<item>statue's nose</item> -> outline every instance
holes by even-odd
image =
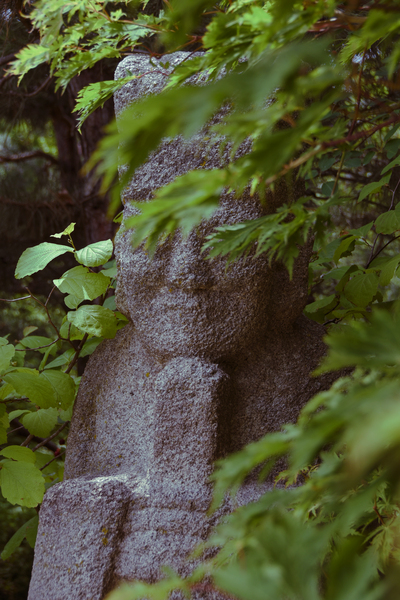
[[[205,260],[205,255],[201,253],[201,248],[204,240],[200,238],[196,231],[192,231],[185,239],[179,232],[175,237],[173,241],[173,246],[166,275],[166,281],[167,285],[184,289],[206,289],[212,287],[213,283],[210,261]]]

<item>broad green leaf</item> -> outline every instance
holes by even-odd
[[[92,354],[94,351],[103,340],[100,338],[96,338],[94,337],[85,342],[85,343],[80,353],[80,357],[84,357]]]
[[[383,266],[381,271],[379,281],[380,285],[385,286],[389,284],[393,277],[400,262],[400,255],[397,255],[387,262]]]
[[[17,531],[10,539],[5,546],[1,554],[1,558],[4,560],[8,559],[20,545],[25,537],[28,539],[28,529],[29,531],[30,541],[28,540],[31,547],[34,547],[34,543],[31,543],[33,536],[36,540],[36,535],[38,523],[38,516],[36,515],[29,520],[20,527]]]
[[[54,348],[50,349],[55,353],[57,349],[56,342],[50,338],[41,336],[28,336],[30,337],[23,338],[20,342],[21,345],[28,349],[34,350],[38,348],[40,353],[45,353],[49,346],[49,344],[54,343]],[[48,346],[46,347],[43,346]]]
[[[8,427],[8,417],[5,404],[1,403],[0,406],[0,423],[6,427]]]
[[[0,346],[0,374],[4,372],[10,365],[11,360],[13,357],[15,353],[15,348],[12,344],[8,344],[6,345]]]
[[[318,312],[321,309],[327,308],[336,300],[336,296],[333,294],[331,295],[323,298],[319,300],[313,302],[307,305],[305,309],[306,314]]]
[[[38,515],[34,517],[29,521],[28,522],[26,528],[26,538],[28,543],[31,548],[34,548],[37,536],[38,527],[39,523],[39,517]]]
[[[354,248],[354,243],[352,248],[350,248],[351,244],[355,241],[356,237],[352,235],[348,236],[341,240],[340,244],[336,250],[335,251],[333,258],[334,262],[338,262],[342,256],[347,256]]]
[[[29,410],[25,410],[19,409],[20,410],[15,410],[10,412],[8,415],[9,422],[11,423],[12,420],[20,417],[20,416],[30,412]]]
[[[69,295],[64,298],[64,302],[67,307],[74,310],[75,309],[79,306],[79,304],[83,301],[82,298],[76,298],[76,297],[72,295]]]
[[[30,412],[24,416],[21,420],[23,424],[30,433],[36,436],[46,438],[51,432],[57,423],[58,417],[58,411],[54,408],[49,408],[47,409],[41,409],[35,412]]]
[[[35,465],[25,462],[19,462],[7,460],[2,463],[0,473],[0,479],[1,491],[4,497],[13,505],[17,504],[22,506],[33,507],[37,506],[42,501],[45,489],[44,479],[40,471]]]
[[[116,311],[115,295],[114,295],[107,298],[106,299],[103,304],[104,307],[114,311]]]
[[[0,421],[0,444],[6,444],[8,440],[7,433],[7,428],[3,426],[3,425]]]
[[[6,399],[8,395],[15,391],[12,385],[7,383],[6,384],[1,386],[0,389],[0,400],[2,400]]]
[[[111,240],[106,240],[91,244],[80,250],[75,253],[76,260],[80,263],[88,267],[97,267],[106,264],[111,258],[113,251],[113,244]]]
[[[49,383],[53,390],[53,394],[56,402],[55,407],[65,410],[72,404],[75,396],[75,383],[71,376],[59,370],[52,370],[45,370],[39,375]]]
[[[70,348],[67,350],[61,355],[49,363],[45,366],[45,370],[63,366],[69,363],[74,355],[76,351],[72,348]]]
[[[378,276],[374,273],[366,273],[356,274],[346,285],[344,289],[345,297],[356,305],[356,306],[365,307],[371,302],[377,292],[379,283]]]
[[[0,449],[0,454],[8,458],[13,459],[19,461],[26,462],[34,464],[36,461],[36,457],[34,452],[30,449],[22,446],[15,445],[11,445],[1,450]]]
[[[43,408],[48,408],[56,405],[56,401],[54,397],[54,392],[53,388],[47,380],[41,376],[33,369],[22,372],[14,371],[4,376],[3,378],[6,382],[11,384],[19,395],[26,396],[35,404]]]
[[[391,210],[393,211],[388,211],[382,214],[376,219],[375,224],[375,228],[377,233],[384,234],[391,234],[400,229],[400,215],[397,211]]]
[[[38,329],[38,327],[34,326],[28,326],[23,329],[23,335],[24,337],[28,336],[32,333]]]
[[[387,165],[386,166],[381,172],[382,175],[389,171],[394,167],[400,164],[400,155],[397,157]]]
[[[9,344],[9,342],[7,338],[0,337],[0,347],[5,345]]]
[[[373,182],[363,187],[359,196],[358,201],[359,202],[360,202],[369,195],[380,190],[383,186],[388,184],[391,176],[390,172],[389,174],[377,182]]]
[[[83,331],[96,337],[112,338],[115,336],[117,329],[117,320],[114,312],[102,306],[85,306],[80,307],[77,311],[67,313],[67,320]]]
[[[84,334],[67,320],[67,317],[64,317],[65,319],[60,329],[60,333],[63,338],[70,339],[71,341],[78,340],[82,340]]]
[[[72,223],[66,227],[62,232],[55,234],[53,234],[49,237],[60,238],[63,236],[69,236],[74,230],[76,223]]]
[[[106,292],[110,283],[110,279],[101,273],[92,273],[85,267],[81,266],[77,266],[66,272],[60,279],[54,280],[54,283],[62,293],[66,293],[83,300],[93,300]]]
[[[71,247],[45,242],[34,247],[29,248],[23,252],[17,264],[15,272],[15,278],[20,279],[41,270],[54,259],[68,252],[74,252]]]

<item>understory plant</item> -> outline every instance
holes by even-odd
[[[78,264],[56,279],[45,300],[38,298],[26,287],[27,295],[10,300],[2,298],[1,302],[33,302],[44,312],[53,333],[51,337],[36,335],[37,326],[29,326],[24,329],[22,338],[14,342],[5,337],[0,338],[0,487],[2,495],[11,505],[39,508],[46,489],[63,479],[63,465],[66,441],[74,403],[80,380],[76,368],[78,360],[90,355],[104,338],[114,338],[118,329],[126,323],[126,318],[115,309],[114,293],[116,270],[115,262],[112,258],[114,243],[110,240],[93,243],[79,250],[75,248],[72,236],[75,224],[71,223],[63,232],[51,236],[58,239],[66,237],[69,245],[45,242],[24,251],[17,264],[16,278],[24,279],[43,269],[53,260],[66,253],[71,253]],[[38,519],[37,515],[26,522],[13,536],[2,551],[1,558],[7,559],[25,538],[33,548],[36,538]],[[65,295],[64,302],[69,309],[59,326],[53,321],[50,300],[56,288]],[[27,435],[20,444],[15,444],[15,434],[22,431]]]

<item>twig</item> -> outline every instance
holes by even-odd
[[[28,446],[30,442],[31,442],[35,435],[31,434],[20,444],[20,446]]]
[[[31,298],[31,296],[24,296],[26,297],[22,297],[14,299],[4,299],[0,298],[0,301],[7,302],[16,302],[20,300],[32,299]]]
[[[365,268],[368,268],[369,264],[385,249],[388,245],[397,240],[400,239],[400,235],[390,240],[383,246],[379,249],[373,257],[373,258],[369,260]]]
[[[22,429],[26,429],[25,428],[22,424],[20,427],[18,427],[15,429],[8,432],[7,431],[7,435],[9,435],[18,431]]]
[[[42,349],[49,347],[54,344],[62,338],[58,338],[58,339],[53,341],[50,343],[49,344],[38,347],[33,348],[25,347],[23,349],[19,349],[15,348],[15,351],[21,351],[21,352],[30,350],[33,351],[39,350]]]
[[[56,287],[55,285],[54,285],[49,294],[47,298],[45,303],[45,307],[47,307],[48,301],[49,303],[50,298]]]
[[[56,456],[55,456],[42,467],[39,470],[41,471],[45,469],[48,466],[55,460],[56,460],[61,457],[67,452],[65,451]]]
[[[77,349],[71,362],[65,372],[68,375],[76,363],[79,357],[80,352],[82,349],[84,344],[87,340],[88,338],[88,334],[86,333],[83,337]]]
[[[52,155],[41,150],[34,150],[36,151],[22,153],[18,155],[6,156],[0,155],[0,163],[13,162],[19,162],[36,158],[42,158],[51,162],[58,165],[59,161]]]
[[[33,448],[33,452],[37,450],[48,442],[52,440],[54,438],[68,425],[69,421],[66,421],[62,426],[57,429],[55,433],[45,439],[36,446]]]
[[[45,88],[52,79],[52,76],[49,76],[41,85],[32,92],[27,94],[23,94],[23,97],[32,97],[36,95]]]
[[[0,402],[3,403],[16,402],[25,401],[29,401],[29,398],[27,397],[23,397],[19,398],[14,398],[3,400]]]

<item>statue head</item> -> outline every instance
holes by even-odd
[[[294,268],[294,275],[291,282],[284,266],[275,262],[270,265],[266,255],[238,259],[226,269],[226,258],[209,259],[201,250],[206,238],[215,227],[260,217],[289,199],[288,187],[283,183],[265,205],[246,191],[239,199],[228,193],[222,194],[219,207],[210,220],[203,221],[184,239],[179,232],[160,243],[152,260],[144,248],[132,249],[129,232],[122,233],[117,240],[116,251],[119,273],[117,292],[117,307],[132,320],[141,341],[161,360],[179,356],[200,356],[216,361],[236,355],[260,342],[265,343],[279,330],[290,328],[303,310],[307,297],[307,274],[309,247],[302,250]],[[125,200],[124,219],[133,214],[128,199],[148,201],[156,189],[168,183],[177,176],[196,168],[219,168],[226,158],[220,154],[218,140],[212,145],[203,143],[207,133],[203,129],[187,142],[179,138],[163,142],[160,147],[137,172],[124,193]],[[165,83],[165,77],[157,72],[145,56],[133,56],[126,59],[119,65],[116,76],[123,77],[128,73],[146,74],[126,86],[115,97],[117,114],[129,103],[153,90],[160,91]],[[168,57],[170,66],[186,57],[186,53],[178,52]],[[249,150],[249,144],[243,144],[241,154]],[[214,120],[222,119],[219,113]]]

